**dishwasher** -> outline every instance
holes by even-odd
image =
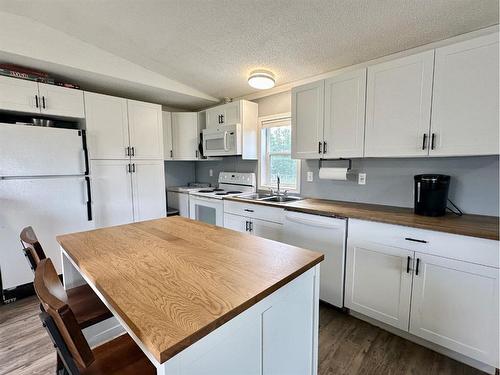
[[[283,241],[291,245],[320,252],[324,254],[325,259],[320,264],[320,299],[333,305],[339,307],[344,307],[344,280],[346,237],[346,219],[321,216],[288,211],[285,211]]]

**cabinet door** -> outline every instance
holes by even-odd
[[[217,128],[221,122],[221,117],[220,117],[222,113],[221,109],[221,105],[217,107],[209,109],[206,110],[206,124],[207,128]]]
[[[264,238],[277,241],[282,242],[283,238],[283,225],[276,223],[263,220],[256,219],[252,219],[251,224],[251,230],[254,235]]]
[[[127,103],[126,99],[117,97],[87,92],[85,92],[86,127],[90,159],[123,159],[128,158],[129,136],[128,126]]]
[[[329,79],[325,81],[325,112],[324,135],[324,146],[325,158],[350,158],[363,156],[364,140],[365,112],[366,69],[361,69],[351,72],[345,73]]]
[[[241,232],[247,232],[247,229],[249,229],[249,224],[250,220],[246,217],[236,215],[227,213],[225,213],[224,216],[224,228],[235,230]]]
[[[407,271],[408,259],[413,257],[413,252],[408,250],[364,241],[348,243],[346,269],[345,304],[348,308],[403,330],[408,330],[412,276],[412,270]]]
[[[435,139],[434,146],[430,151],[430,155],[442,156],[499,154],[499,38],[498,33],[485,36],[437,49],[435,67],[431,132]]]
[[[162,116],[161,105],[137,101],[127,100],[129,125],[130,142],[132,157],[134,159],[159,159],[163,160],[163,139]]]
[[[74,89],[66,88],[49,84],[39,83],[39,92],[42,99],[41,110],[42,114],[68,117],[81,118],[85,118],[84,101],[84,96],[83,91]]]
[[[411,333],[485,363],[498,367],[498,348],[499,336],[498,315],[499,269],[450,259],[417,253],[415,258],[419,260],[419,272],[414,275],[410,331]]]
[[[173,150],[172,131],[171,112],[162,112],[163,138],[164,160],[171,160],[173,157]]]
[[[164,173],[164,164],[162,160],[140,160],[132,162],[132,182],[133,192],[134,214],[134,221],[139,221],[162,218],[166,216],[166,197]]]
[[[196,160],[198,157],[199,136],[197,120],[198,118],[197,113],[189,112],[174,112],[171,114],[172,118],[173,159],[178,160]]]
[[[0,109],[3,110],[36,113],[40,113],[40,102],[37,103],[36,99],[39,99],[38,92],[38,86],[37,82],[0,76]]]
[[[130,223],[133,222],[133,212],[132,193],[131,174],[128,172],[129,160],[95,160],[91,162],[91,175],[93,198],[93,206],[94,210],[96,227],[103,227]]]
[[[240,101],[236,101],[224,105],[221,112],[222,116],[222,123],[228,125],[226,124],[230,124],[241,123],[240,116],[240,106],[241,102]]]
[[[425,52],[368,67],[366,114],[365,157],[397,157],[424,156],[428,154],[428,135],[430,122],[434,51]]]
[[[292,158],[297,159],[318,159],[322,157],[323,128],[324,94],[324,81],[319,81],[292,89]]]

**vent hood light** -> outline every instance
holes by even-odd
[[[269,89],[275,86],[275,81],[274,74],[271,72],[263,70],[257,70],[250,73],[248,80],[248,84],[252,87],[258,89]]]

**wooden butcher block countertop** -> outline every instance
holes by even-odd
[[[430,217],[413,214],[413,209],[407,208],[359,203],[313,199],[305,199],[295,202],[288,203],[284,205],[287,210],[308,213],[324,215],[331,215],[387,223],[443,232],[489,239],[499,240],[499,218],[491,216],[473,215],[464,214],[462,217],[449,213],[441,217]]]
[[[161,219],[60,236],[56,237],[61,246],[158,361],[162,363],[267,296],[323,260],[323,254],[179,217]]]
[[[283,208],[289,211],[300,212],[320,215],[344,217],[413,227],[487,239],[499,240],[499,218],[495,216],[472,215],[466,214],[460,217],[451,213],[441,217],[430,217],[413,214],[413,209],[409,208],[350,202],[307,198],[301,200],[284,203],[280,203],[252,200],[236,197],[230,197],[224,199],[250,204],[259,204]]]

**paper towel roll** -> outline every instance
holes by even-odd
[[[347,168],[320,168],[319,171],[319,179],[338,180],[347,180],[347,176],[348,170]]]

